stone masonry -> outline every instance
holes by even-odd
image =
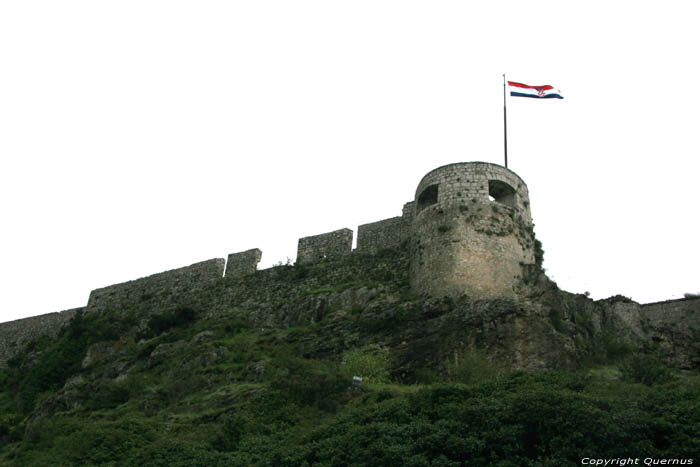
[[[475,298],[516,297],[522,284],[522,266],[535,264],[534,240],[527,187],[517,175],[506,168],[491,163],[474,162],[447,165],[431,171],[421,180],[416,191],[411,246],[411,287],[418,294],[458,297],[464,295]]]
[[[261,259],[262,255],[262,251],[257,248],[238,253],[230,254],[227,260],[225,274],[225,278],[239,278],[253,273],[257,270],[257,266]]]
[[[56,336],[66,323],[74,316],[77,311],[84,309],[84,307],[57,312],[21,319],[3,323],[0,323],[0,368],[7,366],[7,361],[23,349],[25,345],[42,336]]]
[[[139,279],[98,289],[92,291],[88,299],[87,312],[103,311],[146,302],[152,298],[157,297],[161,299],[167,296],[174,304],[182,296],[196,290],[201,283],[223,278],[224,268],[224,259],[217,258],[195,264],[185,267],[156,274]]]
[[[688,369],[700,367],[700,298],[688,298],[641,305],[640,310],[641,324],[661,352],[666,354],[675,366]]]
[[[298,243],[297,260],[299,264],[314,262],[323,259],[338,259],[350,254],[352,247],[353,231],[349,229],[345,228],[338,230],[323,234],[301,238]]]
[[[374,254],[383,250],[396,250],[404,259],[397,264],[407,265],[413,293],[437,297],[502,298],[517,298],[523,286],[523,270],[535,266],[534,237],[527,187],[517,174],[499,165],[481,162],[449,164],[432,170],[420,181],[413,200],[403,206],[402,215],[358,226],[357,252],[364,254]],[[254,273],[263,253],[256,248],[229,255],[225,270],[223,259],[216,259],[91,291],[86,307],[33,317],[0,324],[0,368],[28,343],[39,337],[56,335],[79,309],[84,309],[87,313],[129,309],[137,313],[148,312],[152,299],[162,305],[183,306],[196,305],[196,300],[208,300],[204,285],[227,278],[238,279]],[[620,302],[610,306],[609,321],[617,331],[635,336],[651,335],[655,342],[676,355],[676,365],[687,368],[700,366],[700,326],[700,299],[687,299],[644,305]],[[331,232],[302,238],[298,240],[297,264],[305,264],[328,260],[341,260],[352,254],[353,230],[341,229]],[[409,254],[400,253],[407,241]]]
[[[358,226],[357,252],[374,254],[382,250],[389,249],[397,249],[410,238],[413,218],[413,202],[409,202],[404,205],[401,216],[391,218]]]

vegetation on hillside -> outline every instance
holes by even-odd
[[[412,297],[388,266],[377,277],[338,276],[328,283],[313,279],[314,270],[281,265],[273,282],[254,277],[234,291],[235,307],[231,313],[213,313],[201,299],[199,306],[150,304],[148,315],[128,307],[99,314],[78,314],[57,337],[34,342],[0,371],[0,464],[22,466],[72,465],[99,466],[343,466],[580,465],[581,458],[690,458],[700,452],[700,374],[672,371],[654,356],[644,354],[593,327],[585,307],[572,304],[565,313],[545,313],[543,321],[551,332],[579,341],[579,368],[524,372],[513,370],[506,359],[499,358],[497,334],[462,343],[452,315],[475,313],[479,320],[507,320],[509,303],[471,305]],[[271,308],[276,306],[285,320],[294,307],[306,307],[289,326],[267,327],[257,320],[255,307]],[[433,337],[424,330],[430,320],[445,320]],[[272,286],[283,302],[270,301]],[[355,375],[364,378],[361,384],[352,381]],[[378,258],[389,265],[391,257]],[[576,315],[577,324],[565,318]]]

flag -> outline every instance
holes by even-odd
[[[559,90],[550,85],[532,86],[516,82],[508,81],[508,85],[510,90],[510,95],[517,97],[544,98],[554,98],[563,99]]]

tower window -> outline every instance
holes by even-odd
[[[489,199],[513,208],[516,208],[516,194],[514,189],[506,183],[498,180],[489,180]]]
[[[417,202],[417,212],[421,212],[421,211],[429,206],[438,203],[438,186],[436,183],[435,185],[431,185],[424,189],[418,197]]]

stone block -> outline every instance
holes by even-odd
[[[255,273],[262,256],[262,250],[255,248],[242,252],[229,254],[226,265],[225,277],[229,279],[234,279]]]

